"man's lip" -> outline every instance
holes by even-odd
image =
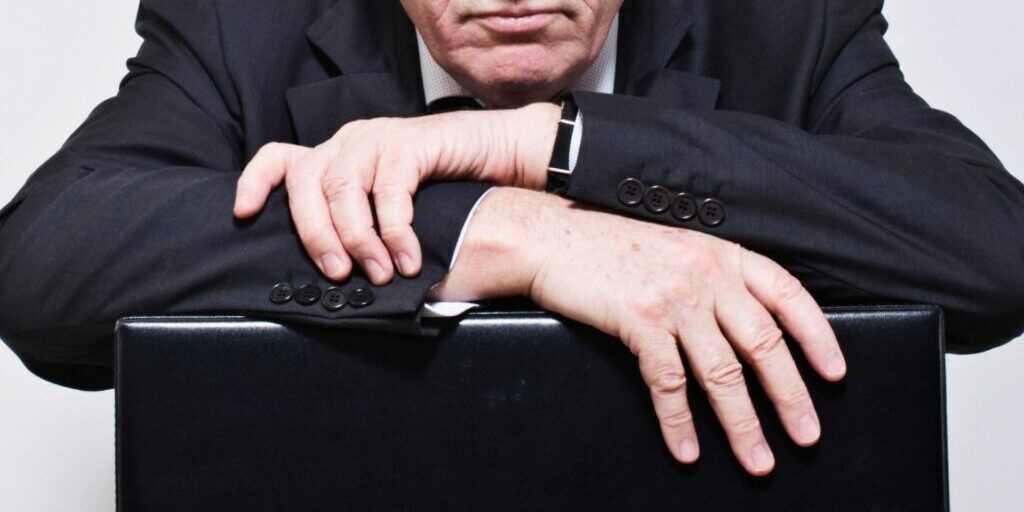
[[[508,34],[519,34],[533,32],[544,28],[563,12],[559,10],[539,10],[512,9],[478,14],[473,16],[490,31]]]

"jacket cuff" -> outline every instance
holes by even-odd
[[[413,222],[413,228],[422,245],[424,265],[431,264],[449,270],[454,260],[455,252],[472,212],[485,193],[495,186],[495,184],[467,181],[425,183],[418,191],[414,199],[415,216]]]

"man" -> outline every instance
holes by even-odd
[[[739,360],[752,364],[795,443],[816,443],[821,429],[778,326],[790,332],[819,374],[832,381],[845,375],[845,362],[817,303],[931,302],[945,307],[950,348],[962,352],[988,349],[1024,331],[1024,189],[975,136],[949,115],[930,108],[908,88],[884,40],[880,1],[565,0],[560,2],[441,0],[314,0],[274,2],[143,0],[137,28],[145,40],[117,96],[101,105],[0,213],[0,334],[32,371],[57,383],[87,389],[109,388],[114,320],[140,313],[238,313],[301,323],[433,334],[440,302],[524,295],[543,307],[617,336],[636,354],[671,454],[684,463],[697,460],[699,447],[686,402],[683,355],[710,399],[739,461],[751,474],[766,475],[774,463],[747,394]],[[491,110],[449,112],[446,90]]]

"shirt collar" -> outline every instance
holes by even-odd
[[[609,94],[614,92],[616,65],[619,17],[617,14],[609,30],[606,40],[597,58],[588,69],[574,83],[572,87],[576,89]],[[423,39],[417,29],[418,51],[426,105],[444,97],[472,97],[471,93],[460,84],[438,64],[429,52]]]

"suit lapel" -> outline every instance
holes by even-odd
[[[616,85],[616,90],[624,94],[647,97],[670,107],[705,110],[714,109],[717,103],[720,89],[719,80],[679,68],[676,63],[682,54],[691,50],[688,39],[694,20],[689,0],[625,0],[620,16],[620,33]]]
[[[415,34],[412,24],[397,1],[359,0],[338,2],[305,32],[308,40],[323,55],[330,77],[324,80],[291,88],[287,92],[287,100],[299,145],[313,146],[329,138],[344,124],[354,120],[386,116],[401,117],[419,114],[425,110],[423,98]]]

